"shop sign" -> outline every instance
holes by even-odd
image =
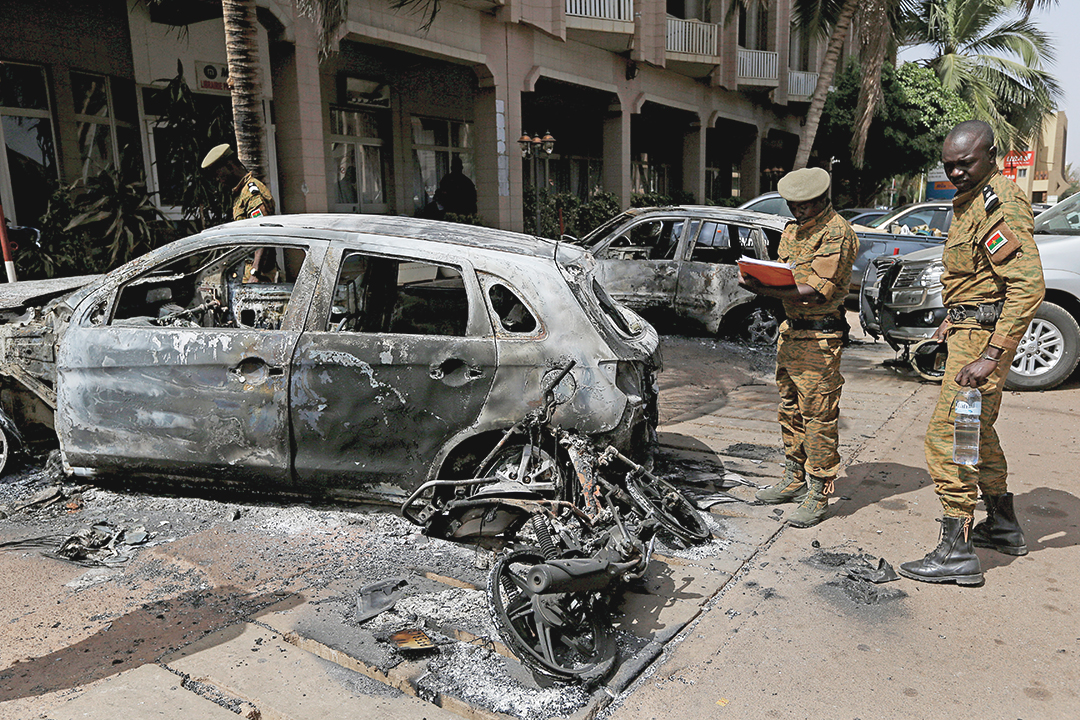
[[[196,90],[200,92],[229,95],[230,89],[227,83],[228,77],[228,68],[226,64],[195,61],[196,73]]]

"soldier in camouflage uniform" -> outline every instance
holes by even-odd
[[[757,499],[767,503],[800,503],[786,521],[796,527],[811,527],[826,516],[829,496],[839,469],[838,436],[839,403],[843,379],[840,373],[841,350],[848,330],[843,303],[849,286],[852,264],[858,250],[858,239],[849,224],[832,209],[828,193],[831,178],[823,168],[796,170],[780,180],[778,188],[796,219],[784,229],[778,251],[779,259],[791,265],[795,284],[781,287],[767,286],[743,272],[739,282],[753,292],[782,300],[787,319],[781,326],[777,352],[776,379],[781,398],[778,413],[786,455],[784,481],[757,493]]]
[[[948,357],[939,398],[926,433],[925,447],[928,468],[944,511],[939,546],[921,560],[901,564],[900,574],[921,581],[977,585],[983,582],[980,563],[971,545],[987,547],[1016,556],[1028,552],[1006,483],[1007,465],[993,426],[1000,407],[1003,384],[1016,349],[1045,294],[1041,262],[1033,234],[1031,206],[1017,186],[997,171],[993,131],[983,121],[968,121],[955,126],[944,142],[942,156],[945,170],[958,191],[953,201],[955,215],[944,249],[943,300],[950,313],[934,336],[947,339]],[[959,390],[966,387],[978,387],[982,394],[979,460],[976,466],[957,465],[952,461],[954,406]],[[988,518],[971,529],[971,522],[980,489],[987,509]]]
[[[201,166],[204,171],[210,174],[225,187],[230,189],[233,198],[232,219],[238,220],[275,214],[274,200],[267,186],[255,177],[240,161],[229,145],[225,144],[213,147],[203,159]]]

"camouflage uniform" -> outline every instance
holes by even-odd
[[[232,211],[232,220],[238,220],[276,214],[274,200],[267,186],[255,177],[253,173],[247,173],[232,191],[235,198]]]
[[[810,286],[827,299],[825,303],[816,305],[795,301],[783,301],[787,319],[781,326],[777,352],[776,380],[780,394],[779,418],[787,459],[795,480],[805,479],[805,472],[830,484],[839,471],[838,434],[839,399],[844,380],[840,373],[841,350],[845,333],[841,330],[795,329],[792,323],[844,317],[843,303],[849,287],[852,264],[858,250],[858,238],[846,221],[830,207],[804,224],[789,223],[783,232],[778,251],[779,260],[792,264],[796,282]]]
[[[995,171],[982,185],[954,199],[955,215],[944,247],[943,300],[946,307],[1004,302],[1001,313],[994,326],[982,326],[973,317],[948,325],[948,357],[939,398],[926,432],[925,449],[928,467],[946,516],[971,518],[981,489],[986,496],[1006,493],[1007,464],[993,426],[1000,407],[1003,384],[1016,349],[1045,294],[1041,262],[1033,234],[1033,219],[1030,205],[1016,184]],[[954,404],[960,388],[955,381],[958,372],[983,354],[990,345],[1002,351],[997,367],[980,389],[982,396],[979,462],[975,467],[952,463]]]

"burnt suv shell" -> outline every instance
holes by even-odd
[[[568,399],[555,410],[555,423],[640,456],[654,435],[658,338],[649,323],[609,298],[594,278],[594,259],[581,248],[497,230],[409,218],[354,215],[287,215],[235,222],[171,243],[127,264],[42,309],[23,301],[0,326],[4,409],[20,425],[53,416],[66,468],[79,475],[113,472],[178,475],[274,485],[397,502],[424,479],[470,472],[507,428],[539,403],[543,378],[570,359],[577,363],[560,391]]]

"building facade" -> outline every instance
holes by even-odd
[[[1001,158],[1000,165],[1003,173],[1015,181],[1032,203],[1056,203],[1061,193],[1071,184],[1065,176],[1066,168],[1067,118],[1063,111],[1058,111],[1044,121],[1042,131],[1037,141],[1032,143],[1027,150],[1012,151]]]
[[[353,0],[334,53],[320,63],[313,21],[297,14],[292,0],[257,0],[270,182],[281,212],[366,212],[410,215],[424,213],[456,156],[477,188],[479,214],[486,225],[517,230],[524,228],[524,197],[530,184],[584,196],[596,189],[614,193],[625,207],[634,193],[688,194],[698,202],[759,194],[780,169],[790,169],[823,50],[792,30],[791,0],[775,0],[750,12],[720,0],[446,0],[427,30],[423,11],[393,10],[385,0]],[[170,140],[160,126],[157,93],[181,69],[205,111],[228,109],[227,69],[220,1],[201,0],[26,0],[0,5],[0,137],[7,151],[0,158],[0,200],[14,222],[28,224],[39,218],[51,184],[76,182],[111,164],[138,162],[161,209],[178,218],[176,178],[163,177],[157,160]],[[523,134],[553,136],[554,150],[536,161],[522,157],[518,141]]]

